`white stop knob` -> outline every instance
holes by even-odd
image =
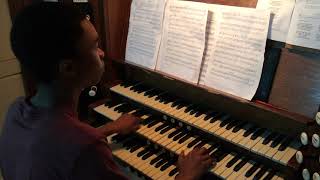
[[[315,119],[318,125],[320,125],[320,112],[317,112]]]
[[[88,95],[92,97],[96,95],[97,90],[97,86],[92,86],[88,94],[90,94]]]
[[[312,179],[315,180],[320,180],[320,177],[318,173],[316,171],[313,175]]]
[[[175,119],[171,118],[171,122],[174,123],[175,123]]]
[[[300,165],[303,161],[303,155],[301,151],[297,151],[296,154],[296,160]]]
[[[310,180],[310,171],[309,173],[308,169],[303,169],[302,174],[303,179],[306,180]]]
[[[308,143],[308,137],[306,132],[302,132],[300,136],[301,143],[304,145],[307,145]]]
[[[180,121],[178,125],[181,127],[183,127],[183,123],[181,122]]]
[[[165,120],[169,120],[168,119],[166,115],[163,115],[163,119]]]
[[[312,139],[312,143],[315,148],[318,148],[320,145],[319,135],[317,134],[313,134]]]

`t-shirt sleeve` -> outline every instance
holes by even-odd
[[[108,146],[104,143],[103,142],[99,142],[99,143],[92,145],[89,146],[86,150],[82,152],[77,160],[76,160],[73,172],[73,179],[80,180],[88,180],[86,179],[95,180],[105,180],[109,179],[122,180],[126,180],[128,179],[121,171],[115,162],[114,162],[111,151]]]

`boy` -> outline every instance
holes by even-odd
[[[101,141],[104,137],[116,133],[128,133],[137,129],[139,125],[139,119],[129,115],[124,115],[116,121],[105,125],[100,129],[96,129],[78,120],[76,111],[78,103],[78,99],[82,89],[98,83],[104,71],[104,65],[103,61],[104,53],[98,46],[98,35],[93,26],[78,9],[56,3],[37,3],[23,10],[16,18],[13,24],[11,35],[12,48],[22,67],[30,73],[37,82],[37,92],[35,96],[27,98],[18,98],[9,109],[6,120],[0,140],[0,167],[5,180],[19,180],[84,179],[126,179],[114,162],[112,156],[110,148]],[[180,174],[175,178],[180,179],[198,179],[213,162],[205,149],[197,149],[186,155],[182,154],[179,158],[178,166]]]

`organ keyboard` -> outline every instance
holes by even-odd
[[[215,176],[224,179],[281,179],[285,178],[283,169],[286,167],[295,168],[289,162],[301,146],[300,142],[294,137],[261,127],[254,123],[249,121],[240,120],[225,112],[221,112],[204,106],[191,103],[174,95],[167,91],[163,91],[157,88],[150,87],[143,83],[122,83],[111,88],[114,98],[94,107],[93,110],[96,114],[97,119],[103,120],[100,124],[104,124],[106,119],[115,120],[125,113],[131,114],[141,118],[141,128],[137,130],[136,135],[134,137],[125,137],[139,143],[132,143],[137,144],[132,151],[127,145],[122,143],[115,138],[111,146],[116,157],[135,168],[136,170],[152,179],[174,179],[173,172],[178,173],[175,167],[175,162],[170,162],[170,168],[161,171],[161,165],[153,166],[150,160],[159,156],[160,152],[169,154],[167,156],[177,159],[177,157],[183,150],[186,154],[196,147],[205,147],[210,151],[210,155],[217,160],[217,165],[208,170]],[[137,153],[149,148],[153,149],[149,159],[142,159]],[[232,144],[235,150],[228,145]],[[266,164],[265,159],[269,160]],[[159,163],[164,165],[164,162]]]
[[[106,49],[106,72],[100,84],[98,93],[104,94],[101,98],[108,98],[107,100],[94,103],[90,106],[91,114],[94,119],[91,123],[96,127],[105,123],[109,120],[115,120],[123,114],[128,113],[141,117],[141,127],[134,136],[140,142],[145,143],[141,150],[147,147],[153,148],[152,152],[165,152],[167,157],[176,157],[183,150],[188,153],[195,147],[206,147],[217,160],[217,166],[211,168],[210,172],[213,176],[225,179],[308,179],[320,180],[320,150],[319,146],[320,116],[318,112],[318,124],[313,120],[320,102],[319,74],[320,70],[319,51],[288,45],[284,43],[268,40],[265,49],[265,59],[258,89],[252,101],[243,100],[232,95],[202,86],[189,83],[163,73],[134,65],[125,62],[126,39],[129,25],[130,9],[131,0],[125,1],[112,0],[104,1],[90,1],[94,6],[94,12],[100,29],[99,34]],[[178,173],[174,161],[166,170],[159,172],[150,162],[135,155],[129,156],[136,151],[124,147],[122,141],[110,140],[110,146],[115,145],[114,155],[126,164],[147,177],[155,179],[171,179]],[[255,8],[258,0],[198,0],[201,2]],[[160,154],[154,153],[150,156],[156,158]],[[159,167],[166,160],[159,160]],[[302,142],[299,141],[300,133]]]

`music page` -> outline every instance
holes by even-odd
[[[129,27],[127,40],[125,60],[127,62],[142,66],[151,69],[155,69],[157,58],[161,40],[164,11],[166,3],[166,0],[159,0],[155,1],[151,0],[133,0],[131,5],[131,9]]]
[[[205,85],[204,84],[204,80],[206,72],[208,68],[208,64],[210,57],[211,54],[214,48],[215,40],[215,34],[218,29],[217,26],[218,25],[217,22],[216,14],[219,10],[220,5],[212,5],[208,4],[208,15],[206,29],[205,48],[204,47],[203,59],[201,67],[201,71],[199,80],[199,84]]]
[[[289,44],[306,47],[316,49],[320,49],[320,1],[318,0],[297,0],[293,14],[290,27],[289,33],[287,39],[287,43]]]
[[[291,18],[295,3],[295,0],[258,0],[257,7],[255,8],[260,9],[269,9],[271,12],[269,29],[268,34],[268,38],[274,40],[278,41],[285,42],[287,37],[290,24]]]
[[[218,90],[223,91],[242,98],[250,100],[254,95],[258,87],[262,71],[264,57],[270,14],[270,10],[260,10],[249,8],[226,6],[219,6],[215,12],[215,18],[218,24],[215,34],[215,41],[213,49],[208,62],[208,68],[204,76],[204,85]]]
[[[158,62],[156,69],[167,74],[174,76],[192,83],[197,83],[198,81],[203,54],[205,43],[206,24],[208,11],[207,4],[188,1],[169,1],[166,10],[165,14],[164,27]]]

